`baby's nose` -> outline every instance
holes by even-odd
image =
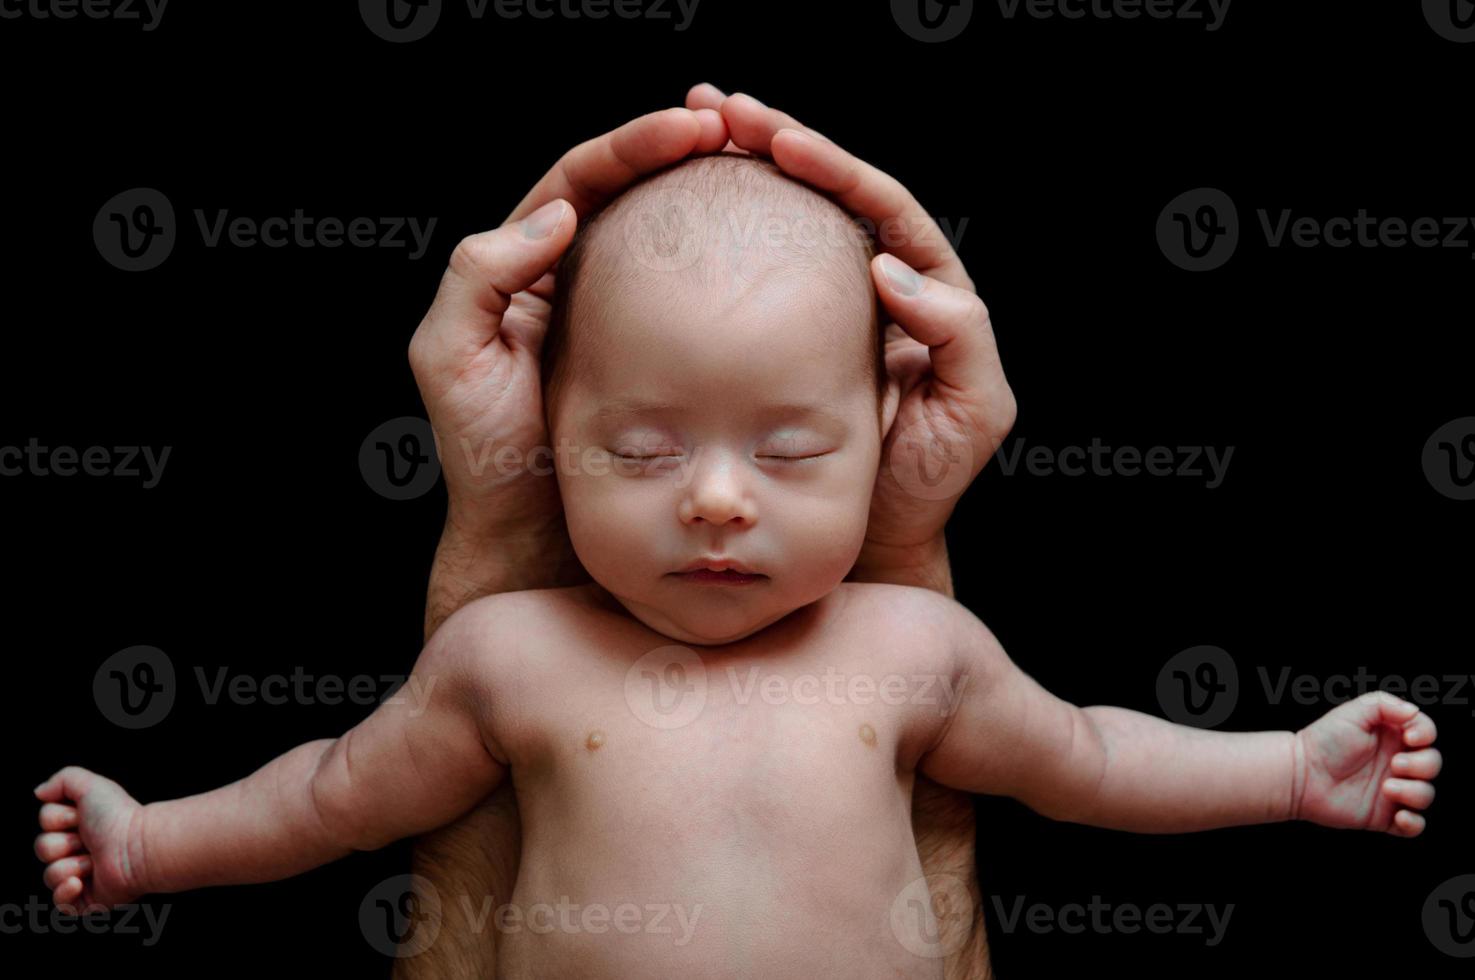
[[[709,454],[707,460],[697,460],[693,465],[691,484],[681,498],[680,517],[683,523],[705,522],[722,525],[736,520],[747,526],[756,522],[756,508],[739,461],[728,458],[714,458],[716,454]]]

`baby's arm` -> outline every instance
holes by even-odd
[[[921,772],[942,783],[971,791],[1011,796],[1052,819],[1142,833],[1172,833],[1293,819],[1415,836],[1423,829],[1423,816],[1413,811],[1428,806],[1434,793],[1428,782],[1440,769],[1433,722],[1413,705],[1379,691],[1339,706],[1301,732],[1217,732],[1179,725],[1132,710],[1106,706],[1079,708],[1050,694],[1012,663],[989,630],[968,609],[956,604],[953,635],[962,692],[934,748],[921,760]]]
[[[439,827],[470,809],[501,781],[506,763],[484,737],[486,707],[477,683],[494,651],[487,638],[506,625],[492,610],[495,597],[472,603],[446,621],[421,654],[407,683],[365,720],[339,738],[313,741],[288,751],[245,778],[207,793],[140,806],[114,782],[75,766],[62,769],[37,788],[43,833],[36,841],[37,856],[48,863],[44,878],[58,905],[113,906],[147,893],[179,891],[210,885],[270,881],[298,874],[357,850],[372,850],[398,839]]]

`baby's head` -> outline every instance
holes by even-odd
[[[738,640],[831,591],[847,575],[863,544],[883,438],[894,418],[898,390],[887,382],[881,324],[868,264],[874,253],[869,238],[839,206],[758,158],[723,153],[689,160],[641,181],[584,224],[561,261],[543,358],[545,408],[572,545],[588,573],[643,623],[682,642],[714,644]],[[692,562],[719,556],[764,577],[743,585],[705,585],[678,574]]]

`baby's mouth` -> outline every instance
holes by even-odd
[[[756,584],[767,579],[767,575],[738,572],[732,569],[717,571],[706,568],[699,568],[688,571],[673,573],[677,578],[694,584],[735,586]]]

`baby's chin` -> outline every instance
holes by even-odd
[[[732,644],[748,638],[787,616],[803,604],[787,604],[775,610],[771,602],[694,600],[686,604],[641,602],[605,588],[608,593],[636,619],[652,630],[679,643],[707,646]],[[741,587],[745,589],[772,588],[772,581],[758,585]]]

